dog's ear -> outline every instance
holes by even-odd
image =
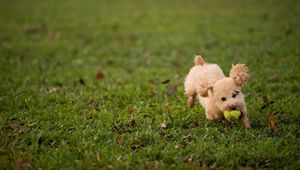
[[[213,87],[211,86],[212,87],[204,88],[199,88],[198,91],[198,95],[199,93],[201,97],[206,97],[210,96],[213,92]]]
[[[246,65],[244,64],[236,64],[231,66],[233,67],[231,68],[229,76],[232,78],[233,78],[234,82],[239,86],[245,85],[247,83],[249,76],[248,71],[249,73],[249,71]]]
[[[208,87],[208,91],[207,89],[208,93],[208,96],[212,96],[213,92],[213,86]]]

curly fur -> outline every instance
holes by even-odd
[[[249,71],[245,64],[235,64],[237,65],[233,65],[231,70],[229,76],[234,79],[235,83],[240,86],[245,85],[247,82],[249,77],[248,73]]]
[[[250,128],[250,124],[247,115],[247,111],[243,93],[241,91],[241,87],[247,83],[249,77],[248,73],[248,69],[245,64],[237,64],[232,66],[229,77],[225,76],[222,70],[218,65],[214,64],[206,63],[200,55],[196,55],[194,59],[195,66],[192,67],[187,75],[184,83],[185,89],[185,93],[188,97],[188,106],[191,108],[194,104],[195,97],[198,96],[199,100],[201,104],[205,109],[206,118],[210,120],[223,119],[224,117],[223,111],[228,110],[240,110],[242,114],[241,115],[241,122],[245,128]]]

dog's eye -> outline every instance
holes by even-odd
[[[236,94],[233,94],[232,97],[235,98],[236,96]]]
[[[224,97],[221,98],[222,101],[226,101],[226,98]]]

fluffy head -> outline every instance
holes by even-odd
[[[241,110],[242,106],[245,105],[244,98],[244,97],[241,91],[241,86],[245,85],[247,82],[249,77],[248,73],[248,69],[246,65],[244,64],[235,64],[237,65],[233,65],[230,72],[229,77],[224,78],[217,81],[214,85],[212,89],[212,96],[217,107],[223,112],[227,110]]]
[[[241,109],[244,104],[244,97],[241,91],[241,86],[237,85],[234,79],[230,77],[226,77],[226,78],[221,79],[216,82],[212,90],[212,95],[214,102],[219,109],[220,110],[223,112],[227,110],[241,110]]]

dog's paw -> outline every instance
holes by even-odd
[[[193,108],[194,104],[194,99],[193,98],[189,98],[188,103],[187,104],[189,108]]]

